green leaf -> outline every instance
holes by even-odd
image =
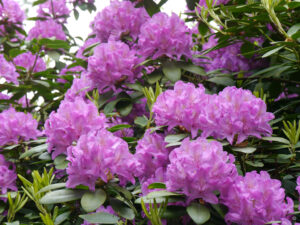
[[[173,135],[167,135],[164,140],[165,142],[169,143],[178,142],[188,136],[188,134],[173,134],[175,135],[171,134]]]
[[[247,161],[249,160],[245,161],[245,163],[251,166],[256,167],[262,167],[265,165],[260,161]]]
[[[144,0],[143,3],[144,1],[144,5],[146,10],[151,17],[153,17],[151,16],[158,12],[160,12],[160,10],[157,4],[152,0]]]
[[[161,217],[163,219],[168,219],[177,218],[183,216],[187,214],[185,207],[173,205],[169,206],[168,206]]]
[[[7,222],[3,224],[5,225],[20,225],[20,222],[19,221],[15,221],[13,222]]]
[[[56,189],[64,188],[66,187],[66,183],[54,183],[56,184],[51,184],[39,190],[38,194],[48,191]]]
[[[290,143],[287,139],[280,137],[263,137],[260,139],[268,141],[272,141],[279,142],[285,144],[290,144]]]
[[[110,224],[116,224],[118,222],[119,218],[119,217],[116,216],[108,213],[102,212],[97,212],[99,213],[94,213],[90,214],[80,215],[79,217],[91,223],[95,223]]]
[[[74,8],[73,12],[74,14],[75,19],[78,20],[79,16],[79,12]]]
[[[166,77],[166,78],[175,83],[176,81],[180,80],[181,76],[181,72],[180,68],[175,64],[177,63],[171,62],[166,62],[168,63],[164,63],[162,68],[163,72]]]
[[[182,196],[182,194],[178,194],[178,193],[171,192],[164,190],[159,190],[161,191],[157,191],[151,192],[144,197],[148,199],[159,198],[163,197],[178,196]]]
[[[291,27],[290,28],[287,33],[290,37],[292,36],[300,30],[300,23],[299,23],[297,24],[296,24]]]
[[[107,129],[108,130],[111,132],[115,132],[126,128],[130,128],[132,126],[128,124],[120,124],[118,125],[117,125]]]
[[[193,10],[194,10],[194,9],[196,5],[196,3],[199,3],[199,1],[195,0],[186,0],[186,1],[188,8],[188,9]]]
[[[148,188],[149,189],[159,189],[157,188],[162,189],[166,189],[166,185],[163,183],[153,183],[149,185]]]
[[[54,162],[56,169],[65,169],[68,165],[69,162],[66,160],[66,156],[64,155],[60,155],[56,157],[54,161]]]
[[[149,84],[154,84],[159,81],[162,77],[163,75],[162,73],[158,71],[154,71],[154,72],[145,76],[146,79]]]
[[[197,66],[193,64],[182,63],[181,65],[180,63],[180,68],[184,69],[184,70],[198,75],[205,76],[207,75],[205,71],[202,67]]]
[[[43,38],[44,39],[40,39],[39,42],[42,46],[43,45],[48,48],[55,49],[62,49],[60,48],[67,50],[71,49],[70,48],[69,44],[65,41],[61,40],[55,40]]]
[[[132,111],[133,105],[130,99],[128,102],[128,100],[126,101],[119,101],[116,105],[116,107],[115,105],[117,111],[119,112],[121,116],[125,116],[130,115],[128,114]]]
[[[34,147],[27,151],[21,154],[19,158],[22,159],[26,157],[28,157],[32,156],[32,155],[37,153],[41,153],[47,150],[48,146],[48,144],[44,144]]]
[[[224,77],[218,76],[220,77],[213,77],[207,80],[213,83],[215,83],[219,85],[226,86],[234,86],[235,84],[235,82],[229,77]]]
[[[9,51],[9,55],[12,59],[13,58],[21,54],[26,52],[26,50],[21,50],[17,48],[14,48]]]
[[[66,211],[68,212],[65,212],[57,216],[54,223],[55,225],[59,225],[65,221],[70,218],[71,211]]]
[[[105,202],[106,198],[106,193],[102,189],[98,189],[94,192],[87,192],[82,196],[81,201],[81,205],[83,209],[87,212],[91,212],[97,209],[98,208]]]
[[[250,154],[256,151],[257,149],[253,147],[241,147],[243,148],[239,147],[233,147],[232,150],[238,152],[247,153],[245,154]]]
[[[126,219],[133,220],[135,217],[134,211],[121,201],[116,199],[111,199],[110,202],[110,204],[116,213],[122,217]]]
[[[86,191],[80,190],[75,190],[65,189],[63,190],[58,190],[46,193],[46,195],[41,198],[40,201],[41,204],[53,204],[67,202],[76,200],[80,199],[85,192]]]
[[[196,224],[203,224],[209,220],[210,218],[210,213],[209,209],[208,209],[203,205],[198,204],[194,203],[187,207],[187,212],[188,214]]]
[[[263,55],[262,54],[262,58],[265,58],[272,55],[273,54],[274,54],[280,50],[281,49],[285,47],[283,46],[279,46],[281,47],[278,47],[272,50],[267,52]]]
[[[145,128],[148,122],[148,119],[144,116],[139,116],[141,117],[136,117],[134,121],[135,124],[138,125],[143,128],[144,126]]]
[[[34,2],[33,5],[34,6],[45,3],[47,0],[38,0]]]

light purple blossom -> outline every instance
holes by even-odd
[[[146,22],[149,17],[146,11],[143,7],[141,8],[135,8],[134,2],[126,1],[121,1],[115,0],[111,1],[110,5],[97,14],[94,20],[91,24],[91,27],[96,35],[102,42],[106,42],[109,40],[118,40],[122,39],[122,36],[129,36],[136,40],[140,32],[140,28],[142,24]]]
[[[187,196],[189,200],[200,198],[213,204],[218,204],[218,199],[214,192],[217,191],[221,192],[229,187],[233,183],[237,176],[237,171],[234,162],[234,156],[224,151],[220,142],[214,141],[209,142],[205,139],[201,138],[191,141],[187,138],[182,142],[181,146],[173,150],[169,155],[170,163],[167,168],[167,175],[166,173],[167,180],[166,185],[168,190],[183,193]]]
[[[6,81],[7,82],[11,82],[17,85],[19,84],[18,79],[19,75],[16,71],[16,69],[14,65],[10,62],[6,61],[4,55],[0,54],[0,77],[4,77]]]
[[[68,17],[71,11],[68,8],[66,4],[66,0],[49,0],[44,3],[39,5],[38,14],[38,16],[44,18],[51,19],[51,18],[60,22],[66,22],[66,17]]]
[[[289,218],[288,214],[293,212],[293,200],[287,197],[285,201],[285,190],[281,186],[281,182],[275,179],[271,179],[269,174],[265,171],[261,171],[260,174],[255,171],[253,171],[246,173],[245,177],[238,177],[233,185],[227,191],[229,192],[222,194],[222,203],[228,207],[228,212],[225,217],[226,223],[236,223],[242,225],[260,225],[272,221],[284,220]]]
[[[165,146],[168,144],[164,140],[163,136],[156,133],[151,133],[149,128],[145,133],[142,139],[139,140],[136,148],[135,159],[142,165],[138,169],[136,176],[138,176],[140,180],[144,180],[149,178],[154,175],[157,168],[161,167],[165,167],[169,162],[169,150]]]
[[[25,18],[25,14],[23,10],[22,10],[17,2],[13,0],[2,0],[2,4],[0,4],[0,21],[6,21],[6,20],[11,23],[22,23]]]
[[[61,25],[55,22],[54,20],[50,19],[49,20],[41,21],[36,21],[35,26],[29,31],[28,35],[27,40],[31,40],[35,38],[37,39],[44,38],[49,38],[54,37],[59,40],[66,40],[66,36]]]
[[[65,99],[69,101],[73,101],[78,97],[82,97],[80,98],[85,99],[86,95],[87,92],[92,90],[93,89],[93,85],[91,81],[85,76],[80,77],[82,78],[75,78],[73,81],[72,85],[67,91],[65,95]]]
[[[88,58],[88,78],[93,81],[95,85],[101,93],[107,86],[110,89],[116,90],[115,84],[123,80],[126,80],[126,82],[132,82],[136,77],[140,75],[139,71],[134,67],[139,64],[139,59],[136,55],[136,52],[132,50],[125,44],[119,41],[118,42],[110,41],[110,42],[99,45],[94,49],[94,54]]]
[[[87,103],[82,98],[78,97],[73,102],[65,100],[61,102],[59,109],[55,112],[53,111],[45,123],[45,133],[47,137],[47,143],[49,144],[48,151],[51,152],[53,151],[52,157],[54,158],[60,154],[67,154],[67,148],[71,145],[73,141],[77,141],[82,134],[85,134],[92,130],[95,130],[107,127],[105,114],[99,113],[95,105],[91,102]]]
[[[3,155],[0,154],[0,193],[2,194],[6,194],[9,188],[9,190],[17,191],[16,182],[17,176],[15,171],[15,167],[13,164],[6,161]]]
[[[0,146],[13,143],[16,144],[21,140],[27,141],[31,139],[36,139],[40,134],[40,130],[39,132],[37,128],[38,126],[38,122],[34,119],[30,113],[17,112],[14,108],[12,108],[12,107],[8,109],[3,111],[0,115],[0,122],[1,126],[0,133]]]
[[[170,16],[164,13],[156,13],[155,15],[142,25],[138,43],[140,54],[145,57],[150,57],[156,59],[162,56],[167,56],[179,60],[182,56],[191,57],[192,39],[189,28],[185,24],[183,20],[182,20],[174,13]]]
[[[215,118],[215,123],[218,129],[218,134],[223,138],[225,138],[232,144],[236,135],[237,135],[237,143],[241,143],[243,141],[249,136],[254,136],[261,139],[261,135],[268,136],[272,135],[272,129],[268,122],[274,118],[273,114],[266,111],[266,106],[265,102],[261,99],[256,97],[248,90],[244,90],[240,88],[232,87],[226,87],[223,91],[219,93],[218,98],[218,109],[220,113],[218,118]]]
[[[20,66],[25,68],[27,71],[31,70],[34,72],[38,72],[46,70],[46,65],[42,58],[41,58],[38,56],[34,55],[30,52],[26,52],[19,55],[14,58],[13,61],[14,62],[16,66]]]
[[[135,182],[134,178],[132,174],[136,167],[138,166],[133,156],[129,151],[128,144],[122,139],[113,135],[113,134],[105,129],[91,131],[86,134],[81,135],[76,146],[70,146],[68,149],[68,155],[67,160],[70,162],[67,168],[67,174],[69,175],[67,183],[67,187],[73,188],[80,184],[88,186],[90,190],[95,190],[95,185],[98,179],[107,182],[116,175],[118,176],[121,185],[125,184],[129,181],[133,183]]]
[[[196,136],[197,132],[200,127],[198,118],[200,113],[204,108],[207,101],[207,96],[204,88],[201,84],[198,89],[195,85],[191,83],[184,83],[183,81],[179,81],[175,83],[174,90],[168,90],[159,95],[152,109],[155,114],[155,118],[156,124],[160,126],[167,125],[169,130],[176,126],[183,126],[189,131],[191,131],[192,136]]]

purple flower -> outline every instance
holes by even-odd
[[[21,140],[27,141],[31,139],[36,139],[40,134],[40,133],[37,128],[38,126],[38,122],[34,119],[33,118],[31,114],[27,113],[28,114],[21,112],[14,111],[16,110],[12,107],[8,109],[3,111],[0,115],[0,122],[1,126],[0,133],[0,146],[12,143],[16,144]]]
[[[15,84],[16,85],[20,84],[19,83],[17,77],[18,79],[19,75],[16,71],[16,69],[14,65],[10,62],[7,62],[5,58],[4,59],[4,55],[0,54],[0,77],[4,77],[5,78],[7,82],[11,82]]]
[[[13,0],[1,0],[2,4],[0,4],[0,21],[6,21],[13,23],[22,23],[25,18],[25,14],[23,10],[22,10],[17,2]]]
[[[140,180],[144,180],[149,178],[153,175],[154,175],[157,168],[162,167],[166,167],[169,161],[168,156],[169,158],[169,151],[166,147],[165,149],[166,142],[164,142],[164,138],[163,136],[156,133],[150,133],[150,132],[149,128],[145,133],[142,139],[139,140],[137,145],[136,148],[135,159],[139,162],[141,166],[138,169],[136,176],[138,176]]]
[[[50,19],[49,20],[41,21],[36,21],[35,26],[29,31],[28,35],[27,40],[31,40],[35,38],[37,39],[44,38],[49,38],[54,37],[59,40],[66,40],[66,36],[63,30],[61,25],[55,22],[54,20]]]
[[[17,191],[16,182],[17,176],[15,171],[15,167],[13,164],[6,161],[3,155],[0,154],[0,193],[2,194],[6,194],[8,190],[9,189],[15,191]]]
[[[218,129],[218,134],[221,138],[225,138],[232,144],[236,135],[237,135],[237,143],[241,143],[243,141],[249,136],[254,136],[261,139],[261,135],[268,136],[272,135],[272,129],[268,122],[274,118],[273,114],[266,111],[266,106],[265,102],[261,99],[256,97],[248,90],[244,90],[240,88],[232,87],[226,87],[223,91],[219,93],[217,101],[219,102],[217,107],[220,112],[218,116],[214,121],[217,129]]]
[[[140,54],[146,57],[152,57],[154,60],[162,56],[167,56],[176,59],[180,59],[183,55],[189,58],[191,57],[192,39],[189,28],[185,24],[183,20],[182,20],[174,13],[170,16],[164,13],[156,13],[155,15],[142,25],[141,30],[139,37],[138,45],[140,49]]]
[[[67,148],[71,145],[73,141],[77,141],[82,134],[86,134],[90,131],[107,127],[105,115],[101,113],[100,116],[96,107],[93,103],[89,103],[85,102],[82,98],[78,97],[73,102],[65,100],[61,102],[60,106],[57,112],[52,112],[49,117],[45,124],[45,133],[47,137],[47,141],[49,145],[48,150],[49,152],[53,151],[53,158],[60,154],[67,154]]]
[[[189,132],[191,130],[192,136],[196,136],[198,130],[200,126],[198,118],[201,111],[205,106],[208,97],[205,93],[205,88],[201,85],[197,88],[191,83],[184,83],[183,81],[179,81],[175,83],[174,90],[168,90],[159,95],[154,105],[152,110],[155,114],[155,118],[156,124],[160,126],[165,125],[169,126],[169,130],[176,126],[184,126]]]
[[[47,18],[47,19],[51,18],[60,22],[66,22],[66,17],[68,17],[71,11],[67,8],[65,0],[49,0],[44,3],[39,5],[38,14],[39,17]]]
[[[34,73],[46,70],[46,65],[42,58],[36,55],[34,55],[30,52],[26,52],[19,55],[14,58],[13,61],[17,67],[18,66],[24,67],[27,71],[32,70]]]
[[[69,101],[73,101],[78,97],[82,97],[80,98],[85,99],[86,93],[91,90],[93,89],[93,85],[91,81],[85,76],[80,77],[82,78],[75,78],[71,87],[71,88],[68,89],[65,95],[65,99]]]
[[[0,100],[9,100],[11,96],[10,96],[6,94],[4,94],[0,92]]]
[[[135,6],[132,2],[128,1],[121,1],[113,0],[110,5],[97,14],[94,20],[91,24],[93,31],[96,35],[102,42],[106,42],[109,40],[118,40],[122,39],[122,36],[129,36],[136,40],[140,32],[140,28],[142,24],[146,22],[149,17],[145,9],[143,8],[135,8]]]
[[[259,225],[267,223],[267,222],[288,219],[288,214],[293,212],[293,200],[287,197],[285,201],[285,192],[283,188],[281,188],[281,182],[275,179],[271,179],[268,173],[262,170],[259,175],[256,171],[253,171],[246,173],[245,177],[238,177],[233,185],[221,196],[223,204],[227,206],[229,210],[224,219],[229,223],[235,223],[243,225]]]
[[[98,88],[100,92],[107,87],[111,88],[116,91],[115,84],[122,81],[126,79],[126,82],[132,82],[140,74],[135,67],[139,62],[139,59],[136,55],[135,51],[131,50],[127,45],[119,41],[118,42],[110,41],[110,42],[99,45],[95,48],[93,56],[88,58],[88,76],[94,83]]]
[[[181,146],[175,149],[169,155],[170,163],[167,168],[167,180],[166,185],[168,190],[184,193],[188,198],[190,200],[201,198],[206,201],[215,204],[219,202],[214,192],[226,190],[233,183],[237,176],[237,171],[234,162],[234,156],[224,151],[220,142],[214,141],[209,142],[205,139],[201,138],[191,141],[187,138],[182,142]]]
[[[105,129],[91,131],[86,134],[81,135],[76,146],[70,146],[68,149],[68,156],[67,158],[70,162],[67,168],[67,174],[69,175],[67,183],[67,187],[73,188],[80,184],[88,186],[91,190],[95,190],[95,185],[98,179],[107,182],[117,174],[121,184],[126,184],[127,181],[134,183],[135,181],[132,173],[135,169],[137,165],[132,155],[129,151],[127,142],[118,137],[115,136],[110,132]]]

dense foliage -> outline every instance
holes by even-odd
[[[300,224],[299,207],[300,177],[300,106],[300,2],[287,0],[187,0],[183,15],[167,14],[160,11],[168,0],[155,1],[151,0],[125,1],[113,0],[110,5],[98,12],[90,25],[91,32],[86,40],[71,36],[66,26],[69,17],[79,18],[82,10],[97,11],[93,0],[37,0],[31,5],[37,9],[37,17],[26,16],[16,0],[0,0],[0,219],[0,223],[8,225],[35,224],[55,225],[124,224],[214,224],[262,225],[267,224]],[[26,33],[23,25],[25,19],[35,21],[35,26]]]

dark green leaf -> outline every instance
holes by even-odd
[[[107,129],[111,132],[115,132],[119,130],[126,129],[124,128],[129,128],[132,126],[128,124],[121,124],[114,126],[110,128]]]
[[[163,183],[153,183],[149,185],[148,188],[149,189],[166,189],[166,185]]]
[[[135,217],[134,211],[121,201],[117,199],[111,199],[110,202],[110,204],[116,213],[122,217],[126,219],[133,220]]]
[[[203,224],[209,220],[210,218],[210,213],[209,209],[208,209],[203,205],[195,203],[192,203],[191,205],[187,207],[187,210],[188,214],[196,224]]]
[[[91,223],[95,223],[110,224],[116,224],[118,222],[119,218],[119,217],[116,216],[108,213],[102,212],[97,212],[99,213],[94,213],[90,214],[80,215],[79,217]]]
[[[86,191],[80,190],[73,190],[65,189],[63,190],[58,190],[46,193],[46,195],[41,198],[40,201],[41,204],[53,204],[67,202],[76,200],[80,199],[85,192]]]
[[[105,202],[106,198],[106,193],[102,189],[98,189],[94,192],[87,192],[82,196],[81,201],[81,205],[83,209],[87,212],[91,212],[97,209],[98,208]]]
[[[175,83],[176,81],[180,80],[181,76],[181,72],[180,68],[175,64],[177,63],[172,62],[168,62],[164,64],[163,63],[163,67],[162,69],[164,74],[167,78],[168,79],[173,82]]]

